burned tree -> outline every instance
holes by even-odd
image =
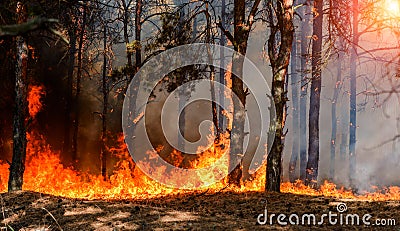
[[[309,122],[309,144],[308,159],[306,171],[306,179],[305,183],[315,188],[317,184],[319,157],[319,119],[320,109],[321,89],[321,73],[321,64],[322,60],[321,57],[322,45],[323,7],[323,0],[315,0],[314,3],[313,36],[312,51],[312,75],[311,84],[310,99]]]
[[[276,111],[276,115],[275,120],[271,121],[270,130],[274,131],[275,133],[273,144],[267,159],[266,184],[265,189],[267,191],[271,191],[280,192],[280,188],[282,165],[282,156],[284,145],[283,141],[285,135],[283,130],[285,125],[285,117],[284,115],[287,101],[285,85],[289,65],[294,33],[293,16],[293,0],[276,0],[278,1],[268,0],[266,7],[270,32],[268,42],[268,54],[273,73],[272,88],[272,96]]]
[[[26,40],[23,36],[16,36],[16,42],[17,52],[16,56],[15,83],[15,105],[13,119],[13,151],[12,162],[10,167],[10,171],[8,185],[8,191],[16,191],[22,189],[23,181],[23,176],[25,168],[26,150],[27,143],[26,134],[26,121],[28,114],[27,94],[28,88],[27,65],[28,67],[28,48]],[[27,21],[27,12],[26,7],[22,2],[18,2],[16,12],[18,17],[17,22],[20,24]]]
[[[229,183],[235,185],[241,185],[242,175],[242,165],[240,162],[242,155],[244,155],[243,150],[245,116],[245,111],[247,92],[245,91],[243,81],[237,76],[231,74],[232,86],[232,93],[237,97],[232,97],[233,101],[233,117],[230,141],[230,166],[235,166],[229,176]],[[218,25],[223,31],[225,35],[233,45],[235,51],[238,52],[233,55],[232,60],[232,72],[241,75],[243,71],[244,56],[246,55],[249,35],[255,21],[254,17],[257,12],[261,0],[257,0],[252,3],[250,11],[246,19],[246,0],[235,0],[233,13],[234,15],[234,32],[233,36],[219,21]]]

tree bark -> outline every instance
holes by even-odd
[[[128,30],[129,20],[129,10],[128,12],[129,5],[126,5],[125,0],[122,0],[122,6],[124,11],[123,14],[123,31],[124,41],[127,48],[128,48],[128,45],[130,43]],[[129,75],[129,79],[128,84],[132,79],[134,75],[130,72],[133,70],[132,67],[132,51],[129,49],[127,49],[126,53],[127,61],[128,72],[130,73]]]
[[[238,77],[234,75],[231,75],[232,85],[232,94],[236,95],[233,99],[233,114],[232,127],[230,141],[230,169],[233,169],[229,175],[228,178],[229,183],[240,187],[242,179],[242,164],[240,163],[243,155],[244,129],[245,119],[246,93],[243,88],[243,81]],[[242,55],[242,57],[235,53],[232,58],[232,69],[233,73],[236,73],[241,76],[243,75],[243,66],[244,60],[243,56],[245,56],[247,51],[247,46],[250,30],[252,28],[255,12],[260,3],[260,0],[254,1],[249,17],[249,20],[246,21],[245,17],[246,13],[246,7],[245,0],[234,0],[234,39],[233,43],[235,51]]]
[[[357,89],[356,85],[357,73],[357,50],[359,38],[358,23],[358,0],[353,0],[353,36],[352,40],[353,46],[351,50],[350,61],[350,112],[349,145],[349,179],[351,187],[353,187],[354,183],[356,167],[356,129],[357,125],[356,118],[357,103],[356,99]]]
[[[307,106],[308,84],[308,62],[309,58],[308,43],[311,40],[308,38],[310,31],[310,25],[309,27],[310,20],[311,8],[309,5],[309,0],[305,0],[305,6],[302,7],[302,15],[303,19],[301,25],[301,33],[300,37],[301,43],[301,75],[300,98],[300,146],[300,179],[305,183],[306,176],[307,154]]]
[[[79,36],[77,64],[78,65],[77,70],[76,88],[75,101],[75,116],[73,126],[72,149],[72,159],[77,161],[78,157],[77,153],[78,151],[78,141],[79,127],[80,111],[79,100],[81,89],[82,65],[82,60],[83,46],[85,37],[86,17],[86,6],[83,6],[82,18],[80,32]]]
[[[73,77],[75,65],[76,43],[76,35],[75,26],[73,22],[69,22],[71,23],[68,33],[70,41],[69,48],[69,52],[67,80],[67,89],[65,101],[65,106],[64,129],[64,134],[63,153],[71,155],[72,160],[75,164],[76,159],[73,159],[71,154],[72,154],[71,134],[72,120],[71,122],[72,105]]]
[[[215,78],[215,70],[214,66],[211,65],[209,66],[210,70],[210,81],[211,101],[212,117],[213,123],[215,128],[216,138],[214,141],[215,143],[219,143],[220,137],[220,131],[218,117],[218,112],[216,100],[215,83],[214,84]],[[210,15],[207,13],[206,16],[206,23],[207,21],[206,30],[206,43],[209,44],[212,42],[214,43],[214,41],[211,41],[211,22]],[[212,56],[210,51],[208,51],[209,61],[210,62],[212,62]],[[209,9],[209,4],[210,3],[206,2],[206,13]]]
[[[225,95],[224,90],[220,90],[219,93],[220,104],[218,116],[218,120],[220,132],[223,133],[225,129],[224,128],[224,121],[225,117],[223,114]],[[221,0],[221,23],[222,27],[225,27],[225,17],[226,11],[225,13],[226,4],[225,0]],[[220,86],[225,85],[225,71],[222,67],[221,69],[220,67],[219,79],[219,83],[222,85]],[[225,40],[225,36],[223,32],[221,30],[220,43],[221,46],[225,46],[226,41]],[[221,63],[221,67],[225,66],[224,58],[225,54],[224,53],[224,49],[220,50]]]
[[[292,46],[291,63],[291,72],[290,76],[291,80],[292,96],[292,135],[293,133],[292,151],[291,156],[289,164],[289,180],[293,183],[298,178],[296,172],[296,167],[299,155],[299,137],[300,139],[299,128],[299,83],[300,79],[298,74],[297,57],[297,44],[296,37],[294,37],[293,48]]]
[[[285,110],[287,99],[285,85],[293,42],[294,31],[293,18],[293,0],[276,0],[276,11],[271,1],[268,6],[269,16],[273,18],[276,17],[276,25],[272,22],[275,20],[270,20],[272,25],[270,25],[270,34],[268,42],[268,53],[273,73],[272,88],[272,95],[275,106],[276,114],[275,120],[271,121],[270,130],[275,131],[273,144],[267,158],[266,183],[265,190],[268,191],[280,192],[281,175],[282,167],[282,155],[284,147],[284,135],[283,131],[285,124],[284,110]],[[278,42],[277,39],[277,34],[280,34]]]
[[[142,63],[141,44],[141,28],[142,24],[141,20],[142,10],[143,5],[142,4],[142,0],[137,0],[136,3],[135,23],[135,39],[137,43],[136,52],[135,56],[136,60],[135,65],[136,69],[136,73],[138,72],[140,68]]]
[[[101,144],[101,153],[100,157],[101,163],[101,173],[104,179],[107,179],[107,157],[108,155],[106,142],[107,138],[107,129],[108,97],[107,76],[107,29],[106,25],[104,25],[103,34],[104,38],[103,39],[104,46],[103,44],[103,57],[102,78],[102,85],[103,101],[102,122]]]
[[[308,159],[306,173],[306,184],[314,188],[317,186],[317,182],[320,150],[319,145],[319,124],[320,108],[321,86],[322,81],[321,70],[322,54],[321,56],[322,46],[322,37],[323,15],[323,0],[314,0],[314,8],[313,33],[312,56],[312,75],[310,97],[309,124],[309,144]]]
[[[18,35],[16,39],[17,55],[15,75],[16,79],[15,84],[15,105],[13,117],[13,153],[9,176],[8,187],[8,192],[22,190],[23,182],[23,177],[25,168],[26,152],[27,141],[26,136],[26,121],[28,113],[27,95],[28,87],[27,71],[28,59],[28,48],[24,37]],[[17,7],[18,23],[24,23],[27,19],[27,14],[25,6],[21,2],[17,2]]]
[[[338,55],[337,74],[336,83],[335,85],[331,108],[331,123],[332,129],[331,134],[330,155],[330,164],[329,179],[334,182],[335,172],[336,150],[337,138],[338,117],[337,116],[337,104],[342,84],[342,60],[343,56],[341,51],[340,50]]]

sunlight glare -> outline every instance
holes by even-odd
[[[385,4],[387,12],[392,16],[396,17],[400,17],[400,5],[399,0],[386,0],[386,4]]]

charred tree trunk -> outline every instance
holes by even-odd
[[[136,112],[136,105],[137,93],[140,85],[140,81],[138,78],[134,78],[134,74],[138,72],[140,68],[142,63],[141,56],[141,23],[142,11],[142,0],[136,1],[135,22],[135,64],[133,72],[130,76],[130,81],[132,86],[127,90],[130,91],[129,106],[129,111],[130,121],[134,121],[138,115]],[[135,142],[135,138],[134,134],[135,130],[135,124],[132,124],[127,127],[128,131],[127,134],[131,134],[131,137],[125,137],[125,139],[129,139],[133,142]],[[129,43],[129,39],[124,41]],[[126,37],[126,39],[128,34],[126,30]],[[130,66],[128,58],[128,66]],[[126,55],[129,56],[129,54]],[[133,153],[130,154],[133,155]],[[132,167],[133,170],[133,166]]]
[[[123,32],[124,40],[126,47],[127,67],[129,75],[129,80],[127,84],[131,81],[134,75],[133,76],[132,70],[133,72],[132,59],[132,53],[131,49],[128,49],[128,44],[130,43],[128,30],[129,20],[129,5],[126,5],[126,4],[125,0],[122,0],[122,6],[124,11],[123,16]]]
[[[75,99],[75,117],[73,125],[72,149],[72,156],[73,160],[77,160],[78,144],[79,125],[80,113],[79,99],[81,90],[82,65],[82,60],[83,46],[85,37],[86,17],[86,6],[83,6],[82,21],[80,31],[78,47],[77,68],[76,90]]]
[[[76,35],[75,26],[72,21],[70,27],[68,31],[70,41],[69,48],[68,70],[67,77],[67,89],[65,101],[65,106],[64,129],[64,134],[63,153],[68,154],[72,154],[71,135],[71,131],[72,123],[71,118],[72,110],[72,106],[73,76],[75,64],[76,44],[76,39],[77,41]],[[76,159],[71,160],[75,163]]]
[[[209,66],[210,70],[210,79],[211,99],[212,113],[213,123],[215,128],[216,138],[213,143],[219,143],[220,137],[220,131],[218,117],[218,111],[216,101],[215,82],[214,84],[215,78],[215,70],[214,66],[211,65]],[[211,24],[210,15],[207,13],[206,16],[207,27],[206,30],[206,43],[209,44],[211,43]],[[212,62],[212,56],[210,50],[208,50],[209,62]],[[209,4],[210,3],[206,2],[206,13],[209,9]]]
[[[300,80],[297,71],[298,71],[297,66],[297,44],[296,37],[294,37],[293,48],[292,46],[291,63],[291,72],[290,76],[291,80],[292,96],[292,127],[293,133],[292,131],[293,136],[292,151],[290,160],[289,165],[289,180],[293,183],[298,178],[296,174],[296,167],[299,155],[299,126],[299,84]]]
[[[233,117],[230,141],[230,164],[233,169],[228,177],[229,183],[237,186],[241,185],[242,177],[242,168],[241,159],[243,154],[244,130],[245,119],[246,93],[243,87],[243,81],[237,76],[231,74],[232,86],[232,94],[236,95],[233,99]],[[233,43],[235,51],[242,55],[241,56],[234,54],[232,58],[232,71],[242,76],[243,72],[244,55],[246,55],[247,50],[247,46],[250,30],[254,22],[254,16],[260,3],[260,0],[254,1],[248,20],[245,20],[246,8],[245,0],[234,0],[234,32]]]
[[[311,40],[308,38],[310,31],[310,25],[309,27],[310,20],[311,8],[309,5],[309,0],[305,0],[305,6],[303,6],[302,15],[303,19],[301,25],[301,34],[300,38],[301,42],[301,75],[300,98],[300,122],[299,120],[300,126],[300,179],[305,183],[306,176],[307,154],[307,106],[308,84],[308,58],[309,60],[308,42]]]
[[[15,105],[13,117],[13,153],[9,176],[8,187],[8,192],[22,190],[23,182],[23,177],[25,168],[26,152],[27,141],[26,136],[26,121],[28,114],[27,94],[28,88],[27,70],[28,60],[28,48],[24,37],[20,36],[16,36],[16,46],[17,50],[16,59],[17,57],[16,64],[15,75],[16,79],[15,84]],[[25,6],[21,2],[17,2],[18,25],[27,21],[27,14]]]
[[[314,0],[314,8],[313,33],[312,56],[312,75],[310,97],[309,124],[309,144],[308,159],[306,173],[306,184],[314,188],[317,186],[317,182],[320,150],[319,145],[319,122],[320,108],[321,86],[322,81],[321,70],[322,54],[321,56],[322,46],[322,40],[323,12],[323,0]]]
[[[103,35],[104,36],[103,41],[104,45],[103,46],[103,57],[102,78],[102,87],[103,101],[102,122],[101,144],[101,153],[100,157],[101,163],[101,173],[104,179],[108,178],[107,177],[107,157],[108,155],[106,142],[107,140],[107,120],[108,100],[107,75],[107,29],[105,25],[104,24]]]
[[[356,83],[357,77],[357,50],[359,38],[358,23],[358,0],[353,0],[353,36],[352,40],[353,46],[351,50],[350,61],[350,112],[349,145],[349,179],[351,187],[355,186],[354,185],[354,181],[356,172],[356,129],[357,125],[356,118],[357,103],[356,99],[357,89]]]
[[[268,43],[268,53],[273,73],[272,88],[272,95],[276,111],[276,116],[274,121],[271,121],[270,127],[275,133],[273,144],[267,159],[266,181],[265,190],[268,191],[280,192],[281,175],[282,167],[282,155],[284,147],[284,135],[283,131],[285,124],[284,110],[285,110],[287,99],[285,85],[290,58],[291,51],[293,43],[294,30],[293,19],[293,0],[277,0],[275,7],[272,1],[269,2],[267,10],[270,18],[270,33]],[[277,34],[280,33],[279,40]],[[274,22],[276,19],[276,25]]]
[[[138,72],[140,68],[142,63],[141,42],[141,28],[142,24],[141,20],[142,10],[143,5],[142,4],[142,0],[137,0],[136,3],[135,23],[135,41],[137,42],[135,58],[136,58],[135,65],[136,69],[136,73]]]

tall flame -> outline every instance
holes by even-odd
[[[28,95],[28,105],[29,115],[34,118],[37,114],[42,108],[43,105],[42,104],[41,99],[45,94],[43,86],[30,86],[29,92]]]

